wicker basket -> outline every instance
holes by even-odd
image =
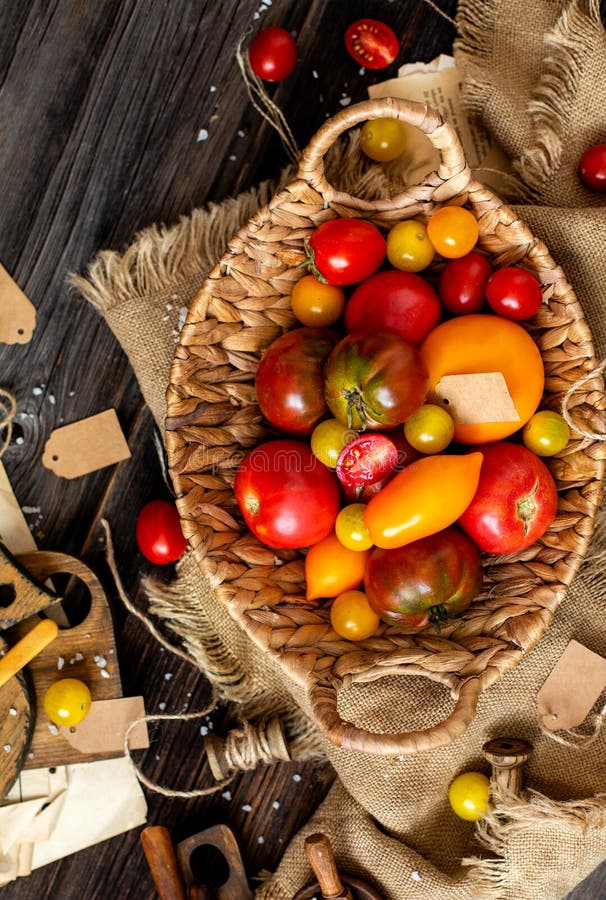
[[[442,203],[464,204],[475,212],[480,224],[480,247],[491,254],[497,265],[521,264],[533,272],[542,284],[544,304],[529,328],[541,351],[546,371],[544,406],[558,410],[566,390],[596,367],[591,336],[575,294],[544,245],[492,191],[472,179],[454,129],[426,106],[389,98],[362,103],[338,114],[319,130],[303,153],[297,177],[240,230],[192,303],[170,373],[166,443],[182,524],[198,564],[243,630],[282,666],[287,676],[307,690],[315,722],[335,745],[387,756],[415,753],[446,745],[465,731],[474,716],[478,695],[514,667],[542,636],[586,552],[601,499],[605,449],[603,444],[575,433],[567,449],[548,463],[558,483],[560,500],[557,518],[540,542],[516,556],[485,559],[485,590],[465,614],[436,633],[431,629],[407,636],[384,624],[374,638],[353,645],[337,636],[330,626],[328,605],[315,608],[305,603],[303,555],[297,552],[276,552],[260,544],[244,527],[231,487],[242,452],[273,436],[256,406],[254,374],[263,351],[279,334],[295,325],[288,298],[293,285],[302,275],[303,242],[318,225],[334,216],[363,217],[381,226],[414,216],[425,218]],[[369,118],[396,117],[422,130],[441,154],[441,166],[424,181],[390,199],[366,201],[332,189],[324,174],[323,155],[343,131]],[[454,709],[445,720],[425,730],[396,734],[375,733],[340,719],[337,693],[350,685],[395,675],[420,674],[449,688]],[[579,424],[606,407],[602,379],[596,375],[572,395],[572,419]]]

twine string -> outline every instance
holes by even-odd
[[[539,726],[542,732],[548,737],[564,746],[570,747],[583,748],[591,745],[598,738],[606,718],[606,704],[598,711],[590,717],[591,729],[587,734],[573,729],[564,730],[558,733],[549,729],[544,726],[541,720],[539,720]]]
[[[263,722],[255,726],[249,722],[244,722],[242,728],[231,730],[224,743],[223,752],[225,762],[228,768],[233,769],[245,770],[254,769],[260,763],[269,764],[275,760]]]
[[[602,375],[606,367],[606,360],[603,360],[593,369],[573,383],[567,391],[563,398],[561,410],[563,417],[571,429],[589,439],[600,441],[606,441],[606,432],[597,432],[588,427],[586,428],[573,421],[570,409],[573,395],[594,378]]]
[[[0,458],[2,457],[9,445],[12,437],[12,427],[17,408],[16,400],[13,394],[5,388],[0,387]]]

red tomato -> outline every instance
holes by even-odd
[[[324,223],[313,233],[309,241],[311,256],[309,263],[310,269],[316,276],[332,285],[343,286],[363,281],[375,272],[383,262],[386,252],[386,241],[377,227],[365,220],[338,218]]]
[[[257,34],[251,43],[249,49],[249,61],[252,71],[261,79],[272,82],[278,82],[288,77],[294,69],[297,61],[297,50],[295,41],[289,32],[279,27],[268,27]]]
[[[395,549],[373,549],[367,562],[364,581],[368,602],[377,615],[386,622],[409,631],[417,631],[431,622],[437,623],[464,611],[480,592],[483,576],[480,554],[470,540],[455,528],[451,527]]]
[[[602,192],[606,191],[606,143],[589,147],[582,155],[580,159],[578,169],[579,175],[585,186],[592,190]]]
[[[332,531],[340,504],[338,482],[333,472],[319,462],[306,444],[292,440],[278,440],[263,443],[248,453],[238,468],[234,483],[235,498],[250,531],[263,543],[274,548],[294,549],[308,547],[322,540]]]
[[[493,271],[490,261],[484,256],[476,251],[472,251],[464,256],[449,260],[441,273],[438,290],[442,302],[447,309],[454,314],[466,314],[479,312],[485,306],[485,290],[486,284]]]
[[[388,270],[379,272],[367,279],[354,290],[346,306],[345,325],[347,332],[362,331],[366,332],[387,331],[395,333],[410,344],[419,345],[441,319],[441,306],[436,292],[424,278],[409,272]]]
[[[505,318],[516,321],[527,319],[533,316],[538,310],[542,303],[542,294],[539,282],[530,272],[518,267],[512,266],[499,269],[489,278],[485,288],[486,298],[493,311]]]
[[[537,541],[549,527],[555,518],[558,502],[557,488],[552,476],[542,460],[522,445],[508,442],[499,442],[478,447],[483,456],[478,487],[471,503],[457,522],[481,550],[496,555],[516,553]]]
[[[178,560],[184,552],[187,542],[181,529],[179,514],[174,504],[168,500],[158,499],[150,502],[143,506],[138,515],[136,523],[136,539],[140,551],[146,559],[155,564],[166,564]]]
[[[336,472],[339,482],[348,487],[360,487],[384,480],[394,471],[398,461],[398,450],[393,442],[385,435],[375,433],[358,436],[348,443],[341,452],[337,461]]]
[[[389,26],[380,21],[368,18],[363,18],[349,26],[345,34],[345,43],[347,51],[357,63],[370,69],[381,69],[391,64],[397,56],[399,49],[399,44],[397,36]]]
[[[323,376],[325,360],[338,340],[333,333],[325,329],[301,327],[286,333],[274,341],[266,350],[257,368],[255,386],[260,409],[267,421],[281,430],[298,435],[309,435],[328,411],[323,392]]]
[[[394,334],[387,332],[379,332],[371,334],[357,333],[346,336],[335,347],[328,358],[325,370],[325,399],[332,413],[341,422],[357,431],[382,430],[402,423],[424,402],[429,386],[427,373],[418,350]]]

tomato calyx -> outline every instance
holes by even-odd
[[[315,276],[320,283],[324,284],[328,284],[327,279],[322,275],[317,266],[315,260],[315,252],[308,239],[305,239],[304,246],[305,258],[301,262],[297,264],[297,268],[301,268],[305,267],[309,272]]]
[[[438,633],[441,629],[441,624],[446,623],[449,617],[447,607],[443,604],[438,604],[428,608],[427,613],[428,619]]]
[[[359,390],[355,388],[353,389],[343,389],[342,394],[347,403],[347,412],[346,410],[348,428],[358,431],[366,431],[367,427],[369,409],[364,401],[363,397]]]
[[[538,480],[535,481],[530,491],[518,500],[516,506],[516,514],[518,518],[522,523],[524,536],[528,535],[531,526],[537,514],[537,506],[534,498],[539,486]]]

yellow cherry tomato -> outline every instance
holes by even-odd
[[[415,273],[427,268],[431,263],[435,254],[435,250],[428,236],[426,226],[420,221],[410,219],[398,223],[392,227],[387,237],[387,258],[394,267],[400,270]]]
[[[330,618],[332,626],[339,636],[352,641],[364,640],[372,636],[378,628],[380,620],[376,613],[371,608],[365,594],[361,591],[351,590],[338,595],[333,602],[331,609]]]
[[[454,436],[454,421],[447,411],[441,407],[434,404],[424,404],[404,423],[404,433],[407,440],[414,449],[426,454],[441,453],[451,442]]]
[[[522,433],[523,441],[526,447],[537,455],[545,457],[552,456],[556,454],[566,447],[570,438],[570,429],[564,418],[555,411],[543,410],[534,414],[526,424]]]
[[[365,515],[365,523],[373,544],[383,549],[391,549],[400,547],[443,530],[456,521],[468,507],[478,487],[483,455],[476,451],[462,456],[444,455],[427,456],[413,462],[397,475],[369,501]]]
[[[347,548],[353,550],[365,550],[370,549],[372,543],[366,527],[364,523],[364,515],[367,505],[360,503],[346,505],[337,516],[335,523],[335,532],[340,542]]]
[[[451,807],[456,815],[467,821],[476,821],[484,817],[489,810],[490,788],[490,781],[484,774],[477,772],[466,772],[456,777],[451,783],[448,790],[448,797]]]
[[[366,122],[362,129],[360,144],[362,151],[371,159],[381,162],[391,161],[401,155],[407,147],[406,126],[401,122],[392,118],[378,118]]]
[[[343,546],[334,532],[308,549],[305,559],[306,599],[333,598],[348,590],[358,588],[363,582],[365,567],[369,551],[359,551],[351,550]]]
[[[58,726],[74,726],[81,722],[89,712],[92,700],[89,689],[85,683],[76,678],[64,678],[55,682],[49,687],[44,695],[43,704],[46,714],[52,723]]]
[[[334,324],[342,315],[345,305],[346,294],[342,288],[320,282],[314,275],[310,274],[301,278],[295,285],[291,294],[291,307],[296,318],[304,325],[312,327],[324,327]]]
[[[348,443],[358,434],[336,419],[332,418],[320,422],[314,429],[311,435],[310,445],[313,453],[319,461],[329,468],[335,469],[340,453]]]
[[[458,258],[464,256],[472,250],[477,242],[479,234],[479,227],[478,222],[473,213],[463,207],[453,206],[445,206],[435,211],[431,216],[428,222],[427,229],[429,238],[436,252],[447,258]]]

